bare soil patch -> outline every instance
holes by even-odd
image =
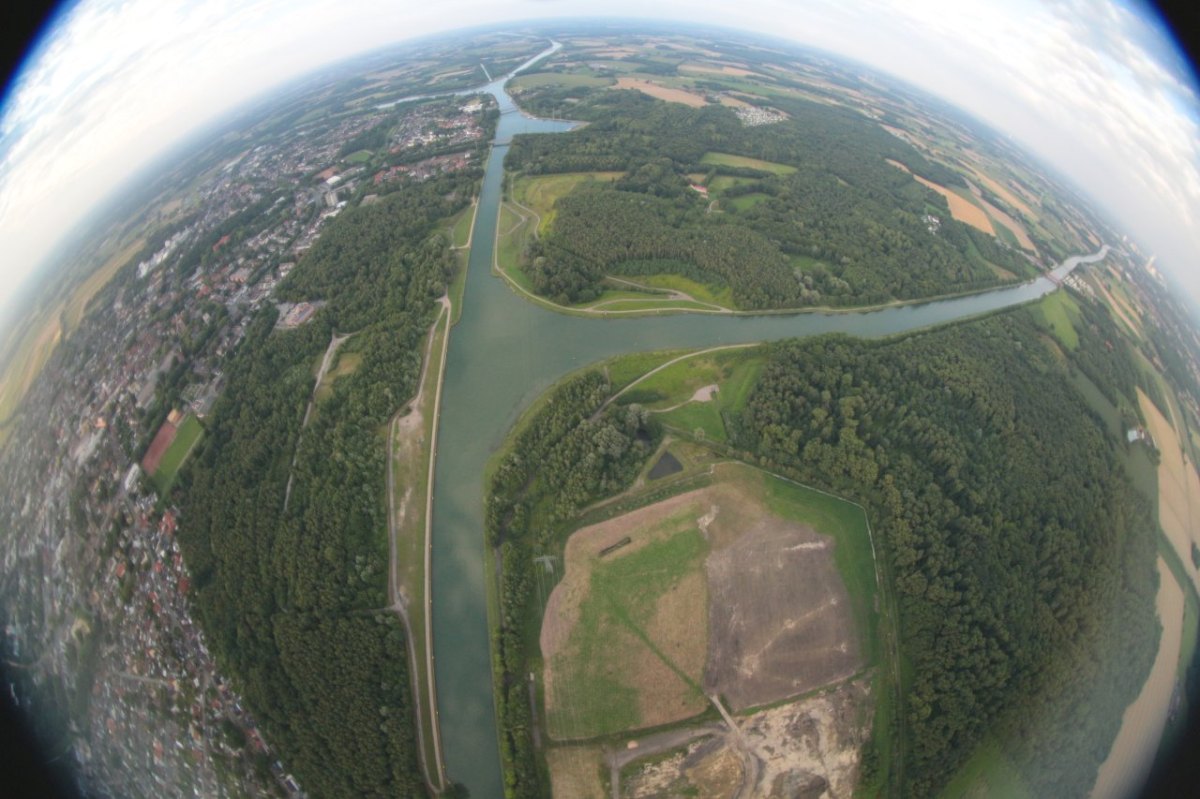
[[[680,66],[680,71],[691,72],[696,72],[712,74],[719,74],[743,77],[750,76],[760,77],[760,75],[751,70],[744,68],[725,64],[717,65],[710,65],[694,63],[685,63]]]
[[[862,665],[848,594],[834,563],[832,540],[818,534],[810,527],[767,517],[747,529],[730,545],[711,554],[706,564],[709,587],[709,610],[712,630],[705,676],[705,692],[723,695],[736,711],[805,692],[853,674]]]
[[[858,780],[861,749],[869,730],[869,713],[862,712],[870,697],[866,679],[842,684],[832,691],[794,703],[759,712],[742,724],[744,739],[761,766],[758,783],[750,795],[775,799],[798,797],[850,797]]]
[[[670,88],[641,79],[626,77],[620,77],[615,85],[617,89],[635,89],[653,97],[670,102],[678,102],[693,107],[702,107],[708,104],[704,97],[681,89]]]
[[[639,768],[637,760],[625,769],[620,795],[629,799],[684,796],[719,797],[753,797],[767,799],[811,799],[852,796],[860,775],[861,749],[870,731],[870,698],[868,678],[845,682],[826,692],[739,719],[740,735],[726,730],[714,735],[698,738],[670,753],[649,745]]]

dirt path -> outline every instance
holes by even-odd
[[[718,384],[710,384],[697,389],[689,399],[666,408],[650,411],[653,413],[667,413],[693,402],[706,403],[712,401],[719,388]]]
[[[455,246],[453,245],[448,248],[451,250],[469,250],[471,246],[478,208],[478,197],[473,202],[472,221],[471,221],[467,240],[464,244]]]
[[[613,402],[622,395],[653,375],[681,361],[694,357],[719,351],[734,349],[741,349],[758,346],[757,343],[725,345],[705,349],[681,355],[647,372],[607,399],[591,418],[596,418]]]
[[[325,353],[315,381],[313,391],[302,422],[300,435],[298,436],[292,462],[289,471],[289,477],[285,492],[285,500],[282,510],[287,511],[290,500],[295,468],[299,454],[301,437],[310,419],[315,404],[317,392],[329,368],[338,349],[342,343],[354,334],[350,333],[339,336],[334,332]]]
[[[1120,729],[1107,758],[1100,766],[1096,783],[1090,795],[1094,799],[1113,799],[1132,795],[1143,786],[1154,760],[1168,716],[1176,680],[1176,668],[1180,654],[1184,608],[1184,593],[1163,559],[1157,561],[1160,583],[1156,601],[1157,611],[1163,627],[1159,648],[1150,673],[1137,698],[1126,708]]]
[[[702,726],[671,730],[648,736],[640,740],[636,748],[615,750],[608,753],[606,758],[610,771],[610,782],[612,793],[612,799],[620,799],[620,771],[632,761],[653,756],[684,745],[697,738],[710,735],[722,735],[725,731],[724,726],[717,724],[709,724]]]
[[[433,490],[434,455],[436,451],[437,417],[440,406],[440,394],[447,347],[443,340],[442,355],[438,368],[438,379],[429,462],[426,505],[424,553],[424,604],[421,610],[424,616],[426,685],[421,687],[415,647],[408,646],[413,695],[417,706],[417,724],[418,744],[423,774],[428,788],[434,793],[440,793],[447,787],[438,726],[436,720],[436,694],[433,662],[430,572],[431,564],[431,509]],[[400,591],[397,524],[398,516],[394,476],[395,442],[398,437],[418,435],[424,421],[422,409],[430,370],[430,357],[438,326],[444,318],[449,319],[451,306],[448,296],[440,298],[441,310],[430,329],[418,389],[414,397],[406,406],[411,408],[407,416],[398,414],[393,418],[388,439],[388,466],[387,470],[389,543],[389,589],[390,609],[399,616],[409,641],[413,640],[412,626],[405,600]],[[424,703],[431,722],[435,762],[432,769],[426,761],[426,746],[421,708]],[[406,495],[401,505],[406,505],[410,495]]]

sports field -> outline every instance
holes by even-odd
[[[173,439],[163,454],[152,476],[153,481],[161,494],[165,495],[174,483],[180,469],[202,436],[203,429],[198,419],[193,415],[188,414],[178,426]]]

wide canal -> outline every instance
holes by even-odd
[[[484,578],[483,477],[484,466],[520,413],[539,394],[567,372],[619,353],[669,348],[696,348],[839,332],[868,337],[884,336],[973,316],[1033,300],[1058,288],[1049,278],[973,296],[860,313],[729,316],[697,314],[610,319],[592,319],[557,313],[520,298],[491,271],[507,144],[515,133],[564,132],[571,124],[523,116],[502,88],[507,76],[484,87],[500,104],[501,116],[485,174],[472,239],[462,319],[451,331],[438,438],[434,496],[432,605],[439,717],[446,768],[452,780],[464,784],[477,799],[494,799],[503,795],[493,700]],[[1099,260],[1104,251],[1093,256],[1070,259],[1054,271],[1061,278],[1079,263]]]

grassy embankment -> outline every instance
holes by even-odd
[[[426,591],[428,500],[432,492],[433,441],[437,422],[439,391],[443,378],[444,360],[450,329],[459,320],[466,286],[469,244],[477,206],[473,204],[449,220],[443,229],[451,247],[457,250],[459,266],[448,288],[450,303],[449,313],[440,315],[427,340],[426,365],[419,395],[409,412],[421,421],[416,427],[402,432],[400,426],[392,427],[392,487],[399,515],[395,533],[397,589],[405,596],[413,658],[414,701],[423,744],[422,758],[427,772],[436,785],[440,780],[439,747],[434,743],[437,733],[429,667],[432,655],[427,646],[427,598]]]

